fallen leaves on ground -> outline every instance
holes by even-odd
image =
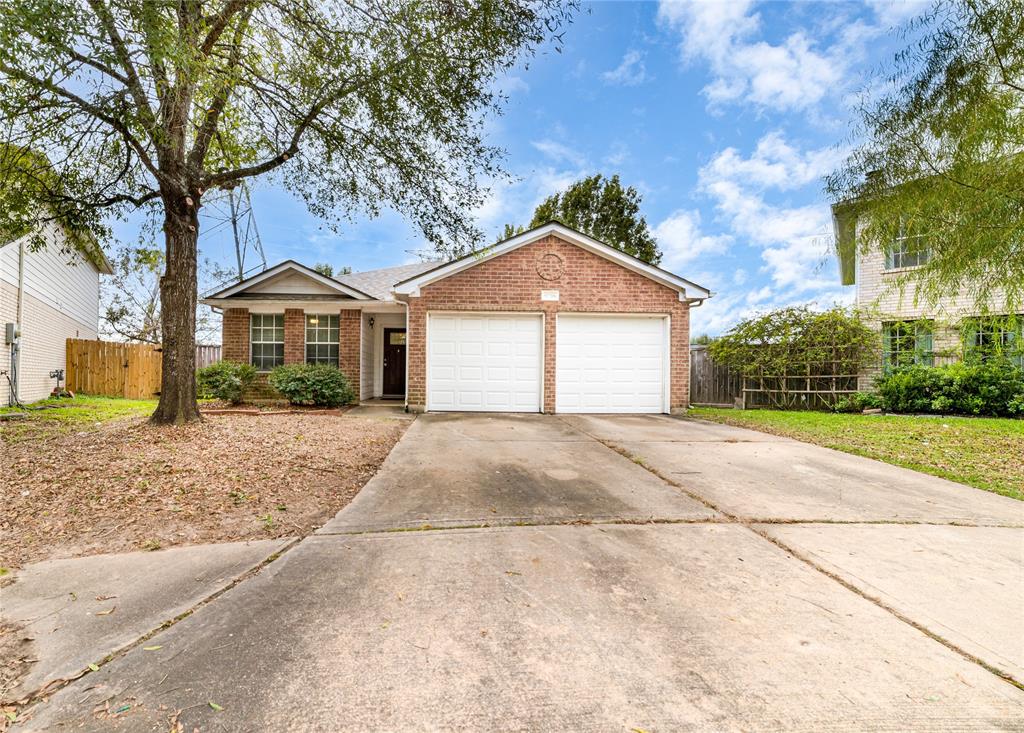
[[[119,420],[88,430],[61,433],[40,428],[38,435],[28,440],[22,431],[16,441],[5,442],[0,495],[0,566],[14,567],[44,559],[167,547],[175,545],[303,535],[319,526],[341,509],[375,472],[409,423],[403,421],[304,413],[261,416],[211,416],[201,423],[179,426],[154,426],[139,417]]]

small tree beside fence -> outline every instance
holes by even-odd
[[[878,336],[862,322],[856,313],[839,307],[823,312],[815,312],[803,306],[778,310],[743,321],[708,347],[708,353],[716,362],[738,373],[742,379],[742,403],[744,407],[765,407],[779,409],[835,409],[841,400],[857,392],[857,379],[862,367],[878,354]]]

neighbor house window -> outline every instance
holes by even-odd
[[[284,363],[284,316],[280,314],[251,314],[250,342],[251,346],[251,362],[259,371],[268,371]]]
[[[930,258],[930,251],[923,235],[910,235],[901,233],[886,250],[886,269],[896,269],[916,267],[926,264]]]
[[[883,327],[883,363],[886,370],[918,364],[928,366],[934,366],[933,339],[932,322],[921,320],[919,321],[885,323]]]
[[[326,315],[307,314],[305,330],[306,356],[306,362],[310,364],[329,364],[333,366],[338,366],[339,354],[339,318],[338,314]]]
[[[1024,366],[1024,316],[1009,315],[971,319],[966,322],[963,332],[964,338],[965,356],[969,359],[987,360],[997,356],[1004,356],[1018,366]]]

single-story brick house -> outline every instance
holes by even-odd
[[[289,260],[201,300],[223,313],[223,359],[252,363],[263,371],[280,364],[308,361],[336,364],[358,388],[360,399],[401,398],[411,411],[467,411],[667,413],[687,407],[689,368],[689,310],[711,296],[707,289],[560,224],[548,223],[452,262],[427,262],[330,278]]]

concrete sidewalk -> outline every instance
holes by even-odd
[[[17,627],[20,639],[32,639],[20,649],[22,655],[37,662],[24,665],[27,673],[15,686],[0,691],[0,701],[19,700],[53,683],[88,673],[90,664],[102,663],[108,656],[132,644],[225,588],[287,546],[292,540],[269,540],[176,548],[159,551],[93,556],[36,563],[18,572],[13,583],[0,588],[0,613],[5,621]]]

